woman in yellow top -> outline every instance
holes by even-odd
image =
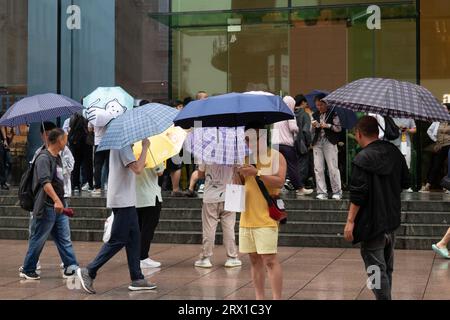
[[[282,269],[277,257],[278,233],[278,222],[272,219],[269,215],[268,205],[259,188],[255,178],[257,175],[262,180],[271,195],[278,195],[285,182],[286,170],[286,162],[282,154],[273,149],[267,150],[267,144],[262,140],[267,138],[267,131],[263,125],[253,122],[246,127],[247,142],[254,156],[255,164],[247,164],[239,168],[239,172],[242,181],[245,185],[245,195],[246,199],[245,212],[241,213],[239,235],[239,249],[241,253],[248,253],[251,261],[251,272],[257,300],[265,300],[264,292],[265,272],[267,270],[272,290],[273,300],[281,300],[282,284]]]

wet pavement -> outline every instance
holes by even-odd
[[[222,246],[217,247],[212,261],[214,265],[211,269],[194,268],[193,264],[200,251],[200,245],[154,244],[151,249],[152,259],[162,262],[162,267],[158,269],[148,269],[143,272],[148,279],[158,285],[158,289],[152,292],[128,292],[129,277],[124,249],[101,269],[95,282],[96,295],[88,295],[80,288],[78,281],[61,279],[60,260],[54,244],[49,240],[40,259],[42,267],[41,281],[29,281],[18,279],[18,268],[22,263],[27,247],[27,241],[0,240],[0,268],[3,272],[0,278],[0,299],[78,300],[95,299],[105,300],[144,299],[198,300],[205,299],[254,299],[254,290],[251,282],[248,256],[242,256],[243,266],[239,268],[227,269],[223,267],[226,257]],[[362,261],[358,249],[279,247],[279,258],[282,263],[284,280],[283,287],[283,299],[304,300],[336,300],[373,299],[373,295],[366,287],[366,278]],[[450,299],[450,261],[436,256],[433,251],[396,250],[393,295],[393,299]],[[82,267],[91,261],[99,250],[101,243],[95,242],[74,242],[75,251]],[[271,298],[268,280],[266,298]]]

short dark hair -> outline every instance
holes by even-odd
[[[54,122],[47,121],[42,124],[41,123],[40,129],[40,133],[43,134],[45,130],[46,131],[50,131],[56,128],[57,128],[56,124],[52,123]]]
[[[328,95],[324,93],[320,93],[316,95],[315,94],[314,100],[315,102],[323,100],[323,99]]]
[[[378,137],[379,133],[379,126],[376,118],[371,116],[363,116],[358,122],[356,126],[356,130],[360,132],[363,136],[368,137]]]
[[[303,94],[298,94],[300,95],[296,95],[294,99],[295,101],[295,106],[300,106],[303,102],[307,102],[307,100]]]
[[[185,97],[183,101],[183,105],[185,106],[194,100],[190,97]]]
[[[48,140],[49,144],[55,144],[61,136],[64,136],[65,134],[64,130],[60,128],[56,128],[52,130],[51,130],[48,136]]]

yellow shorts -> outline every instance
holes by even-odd
[[[272,254],[277,254],[278,238],[278,227],[247,228],[243,228],[241,227],[239,231],[239,251],[242,253]]]

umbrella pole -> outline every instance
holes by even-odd
[[[155,165],[155,168],[157,164],[154,158],[153,154],[150,149],[149,147],[149,152]]]
[[[46,149],[48,149],[48,144],[47,137],[45,133],[45,128],[44,123],[42,120],[41,122],[43,135],[42,136],[44,140],[44,144]]]

